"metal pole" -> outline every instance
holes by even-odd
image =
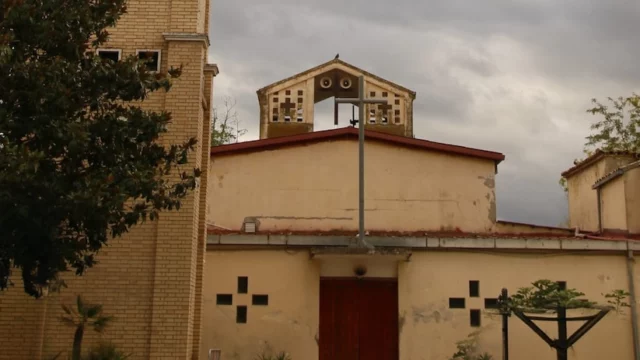
[[[364,84],[364,76],[359,76],[359,97],[360,101],[359,106],[359,120],[358,124],[359,128],[359,245],[364,246],[364,203],[364,153],[365,123]]]
[[[359,128],[358,135],[359,133],[359,226],[358,247],[365,247],[373,250],[373,246],[369,244],[365,241],[364,219],[365,211],[364,190],[364,151],[365,129],[366,122],[365,119],[365,104],[388,104],[388,99],[365,99],[365,94],[364,87],[365,81],[364,76],[359,76],[359,98],[336,98],[335,103],[357,103],[359,107],[359,119],[357,120]]]
[[[509,313],[506,309],[506,305],[503,304],[502,315],[502,322],[503,344],[503,360],[509,360],[509,349],[508,328],[508,321]],[[503,288],[501,293],[502,301],[507,305],[508,299],[508,293],[506,288]]]
[[[634,270],[634,263],[635,263],[633,251],[628,249],[627,258],[627,267],[629,287],[632,324],[633,340],[634,360],[640,360],[640,338],[638,326],[638,315],[636,297],[635,287]]]
[[[567,330],[566,307],[558,307],[558,317],[557,315],[558,321],[558,347],[556,348],[557,354],[557,360],[568,360],[567,341]]]

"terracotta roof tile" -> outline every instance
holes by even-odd
[[[358,129],[353,127],[346,127],[337,129],[313,132],[295,135],[264,139],[211,147],[211,155],[217,155],[232,154],[244,152],[262,151],[271,149],[317,142],[346,138],[357,139],[358,135]],[[504,160],[505,156],[501,153],[436,142],[425,140],[394,135],[385,133],[366,130],[365,135],[367,140],[373,140],[418,149],[432,151],[436,151],[453,154],[493,160],[498,163]]]
[[[606,156],[625,156],[623,155],[639,157],[637,156],[639,155],[632,152],[624,151],[618,151],[612,152],[608,151],[596,150],[593,154],[576,164],[572,167],[565,171],[561,173],[562,177],[567,178],[572,176]]]
[[[580,239],[614,241],[627,240],[640,240],[640,234],[611,234],[607,233],[599,235],[595,235],[591,233],[583,233],[577,236],[573,235],[553,233],[524,233],[520,234],[504,233],[476,233],[454,232],[426,232],[422,231],[416,232],[382,231],[370,231],[367,236],[372,237],[418,237],[441,238],[473,238],[478,239],[489,238],[512,239]],[[357,231],[334,230],[322,231],[302,231],[294,230],[264,231],[248,234],[238,230],[224,230],[219,228],[209,227],[207,231],[208,235],[267,235],[271,236],[282,235],[313,236],[357,236]]]
[[[403,237],[412,237],[421,236],[447,238],[574,238],[574,236],[569,234],[547,233],[543,232],[537,233],[525,233],[521,234],[511,233],[472,233],[457,231],[374,231],[367,231],[368,236]],[[277,231],[259,231],[249,235],[290,235],[323,236],[357,236],[358,230],[351,231],[347,230],[309,230],[305,231],[299,230],[279,230]],[[213,235],[224,235],[247,234],[239,230],[227,230],[209,226],[207,232]]]
[[[618,177],[622,175],[629,170],[640,167],[640,161],[636,161],[629,164],[620,167],[614,170],[600,178],[596,181],[592,187],[594,189],[598,188],[608,183]]]

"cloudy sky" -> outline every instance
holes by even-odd
[[[498,215],[500,219],[549,225],[557,225],[565,220],[567,211],[566,199],[558,184],[559,175],[580,155],[594,117],[586,112],[592,98],[604,99],[640,91],[640,45],[640,2],[636,0],[436,0],[349,0],[213,0],[212,5],[210,61],[219,64],[221,72],[215,81],[215,100],[218,106],[225,96],[235,97],[241,124],[249,131],[241,140],[258,139],[259,112],[256,89],[332,59],[338,52],[343,60],[416,91],[414,130],[417,138],[498,151],[507,155],[497,174]],[[316,104],[316,129],[332,128],[332,102]]]

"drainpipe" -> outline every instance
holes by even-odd
[[[627,258],[627,268],[629,285],[630,301],[632,320],[633,343],[634,355],[634,360],[640,360],[640,341],[638,325],[638,316],[635,289],[634,266],[635,263],[633,251],[628,249]]]
[[[603,232],[602,217],[601,198],[601,187],[598,187],[597,190],[597,200],[598,204],[597,205],[598,221],[598,225],[599,233],[602,234]]]

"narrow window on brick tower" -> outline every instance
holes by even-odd
[[[106,60],[110,60],[114,62],[118,62],[121,58],[121,50],[115,49],[98,49],[96,52],[99,57]]]
[[[148,71],[156,72],[160,70],[161,58],[161,54],[160,50],[148,50],[145,49],[141,50],[137,50],[138,58],[146,62],[147,67]]]

